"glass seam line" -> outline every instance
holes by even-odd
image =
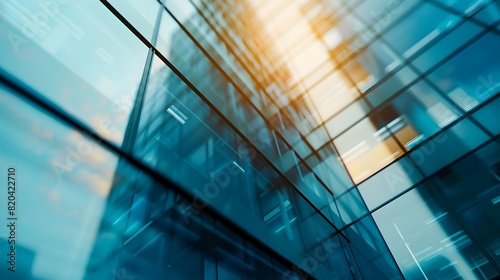
[[[48,115],[52,116],[54,120],[58,121],[63,125],[80,133],[88,137],[114,154],[124,159],[134,167],[152,177],[155,181],[159,182],[166,191],[173,191],[188,201],[192,201],[193,196],[187,192],[185,190],[156,171],[147,166],[131,155],[123,151],[116,145],[103,138],[95,131],[68,113],[36,91],[8,73],[2,68],[0,68],[0,83],[13,91],[12,95],[16,94],[32,107],[36,110],[44,112]],[[203,211],[210,215],[238,234],[247,239],[276,259],[290,267],[297,267],[301,272],[310,275],[261,241],[255,238],[237,225],[212,208],[209,204]]]
[[[244,92],[240,87],[233,83],[226,71],[220,67],[208,52],[200,45],[197,42],[190,32],[185,28],[169,10],[166,6],[165,8],[183,30],[214,65],[218,67],[220,71],[233,85],[238,92],[250,105],[255,111],[270,128],[276,131],[276,133],[289,149],[294,151],[299,160],[303,164],[313,173],[315,177],[325,190],[331,194],[334,195],[333,191],[323,181],[302,157],[298,154],[290,143],[276,127],[272,126],[262,113]],[[274,99],[270,97],[265,88],[261,84],[259,80],[254,76],[252,72],[246,68],[244,63],[241,62],[238,56],[234,56],[235,60],[237,60],[242,68],[244,68],[253,81],[257,86],[266,96],[270,102],[278,108],[281,108],[276,104]],[[212,29],[212,31],[220,37],[223,42],[227,43],[223,37],[214,27],[191,0],[187,0],[191,3],[198,13]],[[306,138],[306,137],[297,131],[301,137],[301,139],[314,154],[315,150]],[[231,46],[227,46],[227,49],[233,52]],[[252,52],[254,56],[256,55]]]
[[[244,135],[211,103],[174,65],[159,52],[157,52],[157,56],[197,95],[223,119],[245,142],[255,149],[258,154],[264,159],[279,176],[292,186],[297,193],[339,234],[345,238],[349,243],[350,241],[343,233],[338,230],[340,229],[318,209],[296,186],[275,167],[270,160],[266,157],[250,142],[248,138]],[[120,21],[123,21],[126,26],[137,36],[149,47],[157,51],[155,47],[139,32],[115,9],[105,0],[100,0],[106,7],[110,8],[110,12],[114,14],[116,13]],[[180,23],[173,16],[167,8],[167,11],[180,26]]]
[[[483,148],[495,142],[500,139],[500,134],[494,137],[487,140],[476,147],[463,154],[456,159],[449,163],[444,166],[438,170],[425,177],[410,187],[398,194],[387,200],[383,203],[364,214],[352,222],[341,228],[341,232],[366,217],[371,215],[375,212],[380,209],[412,190],[420,186],[428,181],[432,179],[441,173],[446,169],[451,167],[462,160],[478,151]]]
[[[134,103],[125,132],[124,141],[122,145],[122,149],[131,154],[134,148],[141,117],[141,112],[143,107],[144,101],[144,97],[146,93],[149,80],[149,76],[153,62],[154,54],[154,49],[149,48],[143,72],[137,93],[136,98]],[[162,10],[158,7],[158,14],[153,33],[152,43],[154,44],[157,40],[159,29],[159,24],[161,20]]]
[[[497,92],[494,97],[484,102],[476,107],[472,110],[467,112],[460,116],[454,121],[452,123],[422,142],[414,146],[411,151],[417,150],[419,148],[426,145],[433,139],[443,135],[441,134],[450,129],[461,121],[467,119],[471,120],[474,119],[474,114],[495,101],[500,98],[500,96],[497,96],[500,92]],[[339,198],[343,196],[361,184],[380,173],[387,168],[398,161],[395,161],[382,168],[359,183],[347,189],[339,195]],[[401,160],[403,157],[407,157],[412,153],[409,151],[403,154],[400,158]],[[494,135],[489,138],[494,138],[499,137],[496,135]],[[489,136],[491,133],[488,131],[487,135]],[[421,174],[423,177],[427,177],[425,175]]]
[[[361,122],[364,118],[373,116],[378,113],[380,113],[383,108],[388,105],[397,98],[403,93],[422,80],[447,62],[452,59],[463,51],[463,50],[471,45],[480,38],[490,32],[486,29],[477,34],[464,44],[456,50],[451,53],[440,62],[423,73],[416,79],[399,90],[362,118],[354,123],[350,126],[342,131],[334,138],[322,145],[319,149],[326,147],[331,142],[339,137],[357,124]]]
[[[488,250],[483,243],[470,229],[463,221],[463,217],[461,217],[457,211],[451,211],[454,209],[448,205],[450,204],[448,200],[438,196],[435,199],[439,201],[443,208],[449,213],[453,220],[457,223],[476,246],[477,248],[497,271],[500,272],[500,266],[495,259]],[[425,178],[425,172],[421,169],[420,165],[415,165],[416,170]],[[435,177],[445,170],[443,169],[439,169],[436,175],[432,176]],[[409,160],[413,163],[414,161],[410,156]],[[415,185],[423,186],[424,185],[419,183]],[[438,185],[435,183],[430,183],[433,185]],[[489,138],[494,140],[494,137]],[[467,159],[465,157],[463,160]]]

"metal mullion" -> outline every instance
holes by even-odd
[[[203,48],[186,28],[173,16],[169,10],[165,7],[166,10],[179,25],[183,29],[186,34],[198,47],[215,66],[218,67],[222,75],[225,76],[228,81],[232,81],[229,76],[213,59],[207,51]],[[233,84],[233,85],[243,98],[247,100],[257,113],[270,128],[273,128],[263,114],[252,102],[243,92],[237,85]],[[276,131],[278,137],[280,137],[285,145],[287,145],[289,149],[293,150],[293,146],[284,138],[280,132]],[[266,93],[266,92],[260,84],[251,73],[248,73],[256,84],[259,89]],[[298,157],[304,164],[308,169],[316,175],[310,166],[299,156]],[[327,191],[331,193],[331,191],[322,180],[318,179],[321,184]],[[314,150],[311,144],[304,140],[313,152]],[[199,9],[193,3],[193,7],[200,13]],[[206,21],[208,20],[204,16],[200,14]],[[270,99],[271,102],[274,103],[274,99]],[[211,27],[213,30],[213,26],[207,22]],[[237,56],[234,58],[238,60]],[[190,1],[192,4],[191,0],[187,0]]]
[[[428,176],[426,176],[421,180],[417,183],[398,194],[387,200],[383,203],[369,211],[364,215],[339,229],[343,231],[354,224],[358,222],[369,215],[371,215],[375,212],[409,192],[422,185],[432,179],[438,175],[444,170],[448,168],[453,166],[467,157],[472,155],[483,148],[491,144],[496,142],[500,139],[500,135],[498,135],[493,138],[491,138],[460,156],[456,159],[451,162]],[[438,136],[443,135],[439,134]]]
[[[0,68],[0,83],[12,91],[8,93],[21,99],[35,110],[40,111],[53,118],[54,121],[58,121],[62,125],[72,129],[86,136],[96,142],[96,144],[102,147],[137,169],[138,172],[144,172],[160,185],[166,192],[173,191],[183,199],[187,201],[192,201],[193,196],[178,185],[174,183],[155,170],[146,165],[131,154],[124,151],[118,146],[102,137],[95,131],[82,122],[42,95],[40,92],[36,91],[5,71],[3,68]],[[281,255],[234,223],[225,217],[208,205],[203,211],[214,218],[223,223],[237,234],[250,241],[274,258],[291,268],[296,266],[292,262]],[[301,269],[303,273],[310,275]],[[339,232],[343,237],[343,234]]]
[[[452,52],[438,63],[426,71],[420,76],[415,80],[410,83],[398,91],[392,96],[388,98],[382,103],[373,110],[378,112],[379,110],[389,104],[407,90],[419,82],[422,81],[425,76],[427,76],[457,55],[461,52],[467,47],[471,45],[481,37],[487,34],[488,30],[484,30],[479,33],[454,51]],[[353,124],[348,128],[339,133],[335,138],[339,137],[341,135],[361,121],[362,119]],[[321,147],[326,146],[325,144]],[[331,119],[336,116],[333,116]],[[407,62],[410,63],[412,62]]]
[[[157,52],[157,55],[178,77],[196,94],[224,120],[244,141],[248,143],[255,148],[255,146],[250,142],[248,138],[239,131],[225,116],[220,113],[214,105],[210,103],[208,99],[184,76],[163,54]],[[262,157],[265,162],[269,164],[272,169],[283,179],[291,185],[295,190],[297,194],[303,198],[305,202],[309,204],[332,228],[342,236],[349,242],[351,241],[342,233],[338,229],[306,196],[291,182],[291,181],[280,172],[268,158],[264,156],[260,150],[256,149],[256,152]],[[171,13],[167,8],[166,10],[179,25],[184,32],[186,32],[185,27],[181,25],[175,17]],[[195,44],[200,47],[196,40],[193,40],[192,35],[186,33]],[[155,51],[157,49],[153,46],[148,42]],[[222,74],[225,76],[228,74],[224,73]],[[263,121],[267,123],[266,119]]]

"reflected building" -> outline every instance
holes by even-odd
[[[1,140],[3,158],[38,176],[23,178],[28,186],[18,192],[28,200],[39,201],[36,215],[32,215],[35,206],[24,205],[22,229],[27,228],[19,245],[34,251],[31,270],[24,273],[33,279],[494,279],[500,275],[500,200],[499,83],[500,7],[497,0],[435,0],[316,0],[294,1],[235,0],[124,1],[112,0],[80,3],[54,0],[26,3],[8,0],[0,5],[1,50],[6,54],[1,59],[2,131],[12,130],[24,141]],[[53,217],[55,236],[39,228],[40,216]],[[22,158],[35,157],[31,164],[18,160],[12,151],[18,151]],[[44,149],[37,149],[35,143],[44,143]],[[66,269],[56,270],[56,261]],[[23,108],[24,116],[12,109]],[[37,240],[47,239],[46,246]]]

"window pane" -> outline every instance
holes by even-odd
[[[445,0],[441,3],[449,7],[454,10],[458,11],[467,15],[472,13],[480,8],[489,2],[489,0]]]
[[[482,30],[479,26],[468,21],[466,21],[457,28],[443,38],[439,41],[433,46],[427,50],[413,61],[412,64],[416,67],[422,72],[426,72],[433,66],[439,63],[447,56],[454,51],[460,47],[474,36],[478,34]]]
[[[394,139],[390,134],[385,127],[378,127],[368,118],[363,120],[352,128],[333,141],[338,150],[349,172],[355,183],[359,183],[366,178],[387,165],[403,154],[403,152]]]
[[[362,99],[349,106],[331,119],[325,123],[325,127],[329,133],[330,137],[335,138],[337,135],[362,118],[371,110],[363,99]]]
[[[470,235],[463,229],[447,204],[433,189],[436,187],[432,184],[425,184],[416,189],[411,191],[377,211],[373,215],[395,259],[402,271],[406,279],[452,279],[456,278],[471,279],[490,279],[498,274],[472,240]]]
[[[405,190],[421,180],[422,176],[406,157],[401,159],[359,185],[358,188],[363,197],[364,200],[370,210],[371,210]]]
[[[401,275],[392,259],[388,248],[379,232],[373,219],[371,216],[367,216],[352,226],[345,230],[345,233],[351,241],[349,246],[357,263],[362,275],[355,277],[355,279],[401,279]]]
[[[371,102],[374,107],[377,107],[406,86],[418,78],[417,74],[412,70],[408,67],[404,67],[392,76],[372,90],[367,96],[368,100]]]
[[[474,18],[479,20],[489,25],[496,23],[500,20],[500,8],[497,3],[493,2],[474,16]]]
[[[498,66],[500,63],[500,54],[496,46],[500,45],[500,37],[492,33],[488,33],[453,59],[442,66],[435,72],[428,77],[458,105],[467,111],[493,96],[497,93],[500,88],[500,69]]]
[[[314,211],[290,184],[283,181],[278,173],[242,139],[200,98],[170,69],[159,58],[155,58],[148,85],[134,154],[155,170],[166,176],[193,195],[199,203],[208,203],[223,215],[265,243],[300,265],[301,258],[306,252],[302,242],[313,244],[317,242],[314,236],[304,237],[301,229],[303,220],[299,218]],[[327,206],[329,196],[324,187],[320,185],[314,174],[298,162],[296,154],[293,150],[283,151],[287,153],[281,156],[282,164],[274,162],[289,179],[293,180],[318,208]],[[270,146],[262,146],[262,149],[271,151]]]
[[[410,155],[414,161],[426,175],[429,175],[446,165],[465,153],[476,147],[488,139],[488,136],[468,119],[465,119],[460,122],[441,134],[435,137],[425,144],[417,149],[412,151]]]
[[[7,266],[2,263],[2,279],[20,279],[11,275],[17,274],[24,279],[84,279],[84,275],[103,215],[109,193],[113,185],[118,188],[128,186],[135,176],[131,173],[117,172],[118,158],[104,149],[97,143],[78,132],[64,126],[13,96],[0,86],[0,131],[9,133],[9,137],[0,137],[1,166],[7,170],[7,163],[16,167],[18,185],[16,195],[20,205],[16,208],[17,222],[16,250],[17,260],[17,269],[14,274],[7,270]],[[101,248],[105,254],[107,248],[112,248],[119,241],[114,232],[109,232],[108,243]],[[2,211],[0,218],[6,222],[7,211]],[[2,238],[1,249],[7,253],[6,243]],[[120,184],[116,185],[115,178],[120,178]],[[46,225],[50,219],[50,226]]]
[[[337,29],[340,33],[344,41],[348,40],[354,35],[362,30],[366,28],[366,24],[362,22],[356,17],[353,14],[349,13],[350,14],[346,14],[336,26]]]
[[[330,140],[329,136],[326,131],[324,127],[325,126],[320,126],[315,130],[310,133],[306,138],[309,143],[310,145],[311,143],[312,148],[316,150],[323,146],[326,142]]]
[[[312,167],[313,169],[318,175],[331,189],[335,195],[340,195],[352,186],[353,184],[345,168],[342,164],[339,157],[335,152],[331,144],[330,144],[318,151],[321,163],[317,165]]]
[[[384,43],[379,40],[377,40],[368,47],[366,51],[361,54],[352,62],[346,67],[346,71],[362,93],[375,84],[387,74],[402,63],[399,59]]]
[[[0,16],[0,33],[13,34],[21,41],[11,41],[8,36],[0,36],[0,66],[27,84],[40,92],[65,110],[82,120],[106,138],[117,144],[121,144],[132,107],[134,103],[144,67],[148,49],[99,1],[66,1],[62,4],[53,3],[52,9],[57,9],[57,17],[52,17],[46,14],[48,10],[40,9],[37,2],[22,1],[2,1],[2,9],[7,11]],[[25,19],[31,19],[36,11],[40,16],[44,13],[48,21],[43,27]],[[24,15],[18,17],[13,15]]]
[[[498,120],[498,112],[500,112],[500,97],[498,97],[490,103],[473,114],[473,117],[477,120],[483,125],[492,133],[496,135],[500,134],[500,123]]]
[[[455,110],[442,98],[425,82],[421,82],[415,86],[391,103],[391,104],[380,111],[379,116],[383,122],[403,145],[409,150],[414,146],[432,135],[458,118],[460,114]]]
[[[357,188],[355,188],[336,199],[337,204],[339,208],[340,214],[344,224],[348,224],[354,221],[360,217],[367,212],[366,206]]]
[[[425,3],[412,13],[383,36],[383,39],[390,43],[396,50],[406,58],[411,56],[442,33],[447,29],[452,28],[459,18],[448,13],[430,4]]]
[[[420,4],[421,1],[417,0],[394,1],[378,0],[369,0],[367,1],[349,1],[355,13],[366,22],[367,22],[371,29],[377,32],[379,32],[405,14],[409,10]]]
[[[160,8],[160,4],[155,0],[108,0],[109,3],[137,29],[145,38],[151,42],[153,37],[153,31],[157,20],[157,16]]]
[[[339,111],[351,102],[355,100],[360,95],[358,91],[345,76],[342,72],[336,71],[325,78],[321,81],[309,91],[309,96],[317,109],[323,121],[326,120]]]

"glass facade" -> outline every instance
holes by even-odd
[[[0,279],[464,279],[494,279],[500,276],[500,52],[500,1],[494,0],[100,0],[74,1],[70,0],[0,1],[0,179],[4,185],[1,198]],[[16,189],[10,189],[11,171],[15,169]]]

